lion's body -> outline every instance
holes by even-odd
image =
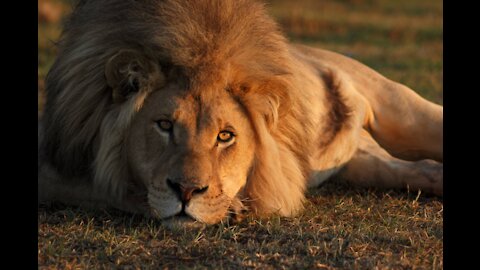
[[[284,216],[294,215],[301,210],[306,186],[316,186],[333,176],[355,184],[396,188],[420,189],[439,194],[443,193],[443,108],[424,99],[407,87],[389,80],[355,60],[330,52],[298,45],[289,45],[260,5],[249,1],[145,1],[140,3],[112,1],[84,2],[78,7],[64,33],[59,56],[47,79],[47,104],[39,138],[39,196],[42,201],[58,200],[77,203],[104,203],[126,210],[153,214],[164,220],[180,214],[205,223],[215,223],[226,217],[228,212],[239,213],[244,207],[260,215],[277,213]],[[113,10],[105,16],[98,16],[96,10]],[[118,22],[122,21],[115,30],[108,27]]]

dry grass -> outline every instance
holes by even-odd
[[[119,267],[123,269],[206,268],[254,268],[271,269],[294,268],[306,269],[319,268],[367,269],[382,268],[426,268],[441,269],[443,265],[443,203],[437,199],[403,192],[383,192],[374,190],[354,189],[338,184],[331,183],[310,192],[304,213],[296,218],[281,218],[275,217],[263,220],[248,218],[239,224],[232,225],[220,224],[200,230],[181,230],[173,231],[163,228],[158,221],[115,211],[86,210],[58,205],[39,208],[39,264],[48,268],[106,268]]]
[[[90,210],[56,204],[39,206],[38,260],[40,269],[70,269],[115,268],[126,269],[245,268],[280,269],[284,268],[313,269],[443,269],[443,199],[400,191],[381,191],[373,189],[357,189],[332,182],[309,192],[305,211],[297,218],[273,218],[262,220],[248,218],[238,225],[221,224],[196,231],[183,230],[175,231],[167,230],[157,221],[116,211]],[[412,1],[378,0],[343,0],[333,1],[307,0],[301,1],[271,0],[269,8],[282,25],[291,40],[341,52],[366,63],[388,77],[408,85],[424,96],[441,104],[443,95],[443,28],[442,21],[443,3],[438,0]],[[39,26],[39,97],[43,97],[43,80],[56,54],[54,43],[60,32],[58,21],[43,21]],[[56,0],[63,12],[70,10],[64,1]],[[39,113],[42,107],[42,98],[39,98]]]

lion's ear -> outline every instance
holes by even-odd
[[[265,80],[260,83],[252,85],[251,89],[247,88],[243,91],[244,101],[248,103],[247,107],[257,110],[264,118],[269,128],[274,128],[279,118],[280,118],[287,114],[290,110],[291,101],[290,96],[290,89],[287,81],[280,78],[275,78],[273,79]]]
[[[158,66],[148,60],[147,58],[136,51],[132,50],[121,50],[110,58],[107,62],[105,68],[105,75],[107,83],[112,90],[112,95],[114,102],[122,102],[132,95],[146,88],[153,79],[163,79],[163,76],[160,71]]]

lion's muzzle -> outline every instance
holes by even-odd
[[[199,195],[205,193],[207,190],[209,186],[202,186],[198,184],[193,183],[189,183],[187,184],[179,182],[169,179],[167,179],[167,183],[170,189],[173,190],[179,199],[184,205],[188,203],[189,203],[193,196]]]

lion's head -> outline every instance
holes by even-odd
[[[141,108],[133,118],[125,135],[125,153],[128,157],[127,162],[131,171],[148,189],[148,202],[154,214],[161,218],[167,218],[183,213],[201,222],[214,223],[225,217],[241,188],[245,186],[249,174],[253,165],[255,144],[253,127],[248,119],[248,115],[242,106],[224,85],[211,83],[198,91],[187,89],[174,80],[170,84],[153,86],[154,90],[143,103]]]
[[[144,199],[150,212],[164,220],[181,214],[204,223],[215,223],[244,207],[259,214],[276,213],[287,215],[296,213],[302,206],[305,178],[308,173],[308,157],[304,156],[309,138],[304,135],[310,124],[300,113],[299,104],[292,95],[295,76],[295,70],[285,41],[274,23],[265,13],[263,6],[248,0],[235,1],[213,0],[111,1],[81,1],[65,28],[60,44],[58,57],[47,78],[47,101],[44,115],[46,152],[50,163],[66,178],[91,179],[93,187],[111,200],[123,200],[134,193],[145,194]]]

